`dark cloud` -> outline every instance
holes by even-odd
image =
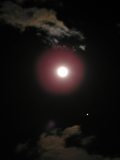
[[[21,143],[17,145],[16,149],[16,153],[19,153],[28,149],[28,143],[24,143],[24,144]]]
[[[31,2],[36,3],[50,3],[48,2],[52,3],[56,3],[55,2],[59,3],[61,1],[59,0],[12,0],[18,3],[22,3],[29,2],[33,3]]]
[[[40,135],[40,136],[37,142],[38,157],[34,160],[120,160],[120,158],[112,158],[104,157],[101,155],[93,154],[89,154],[82,145],[86,145],[91,142],[94,137],[87,137],[83,139],[82,139],[81,143],[82,141],[81,147],[77,147],[73,146],[69,147],[66,147],[66,139],[72,136],[79,135],[81,135],[81,131],[80,126],[76,126],[78,125],[70,127],[64,129],[61,133],[61,134],[56,133],[58,132],[51,132],[55,134],[51,134],[47,132],[46,132]],[[26,148],[26,144],[22,145],[18,145],[17,149]]]
[[[95,138],[94,136],[90,136],[88,137],[82,138],[81,144],[84,146],[85,145],[92,143]]]
[[[21,3],[19,4],[29,1],[27,0],[13,0],[17,3]]]

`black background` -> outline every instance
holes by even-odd
[[[120,50],[119,46],[120,34],[120,29],[117,25],[120,23],[119,14],[119,10],[116,5],[111,4],[84,4],[73,1],[69,2],[65,1],[62,6],[57,5],[57,2],[53,4],[51,3],[45,3],[43,6],[38,4],[39,7],[43,7],[52,8],[56,10],[58,14],[58,18],[64,21],[67,26],[71,28],[76,28],[83,32],[86,38],[86,44],[87,46],[85,55],[87,66],[87,75],[82,88],[77,90],[75,93],[69,96],[52,96],[44,92],[37,86],[34,71],[34,66],[36,55],[36,53],[40,52],[42,47],[41,40],[30,30],[25,31],[24,33],[20,33],[19,30],[4,24],[0,24],[1,57],[1,61],[3,70],[3,74],[1,77],[4,81],[0,84],[3,88],[3,107],[1,104],[3,129],[2,129],[5,148],[9,153],[13,151],[17,143],[22,142],[26,142],[27,140],[37,136],[43,131],[48,121],[52,119],[56,122],[56,127],[60,127],[62,128],[76,124],[80,124],[85,135],[93,134],[97,137],[96,148],[97,152],[109,155],[119,155],[120,136],[119,125],[120,116],[119,107],[119,85],[120,81],[119,76],[119,56]],[[25,6],[33,6],[32,2],[30,3],[26,3]],[[86,113],[90,113],[87,118]]]

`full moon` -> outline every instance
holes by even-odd
[[[43,55],[38,56],[36,62],[35,66],[36,78],[38,82],[38,85],[40,85],[41,89],[52,94],[57,94],[55,95],[62,94],[69,94],[77,90],[82,83],[84,77],[84,73],[85,67],[84,62],[82,56],[77,55],[73,50],[73,49],[65,47],[58,46],[46,50],[41,54]]]
[[[66,78],[68,76],[69,72],[68,68],[64,66],[61,66],[57,68],[57,75],[61,78]]]

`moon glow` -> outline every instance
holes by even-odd
[[[50,93],[55,94],[69,94],[78,88],[82,81],[84,76],[84,73],[85,65],[84,65],[82,57],[78,56],[72,49],[68,48],[56,47],[57,48],[53,48],[49,49],[37,58],[36,67],[36,76],[39,86],[44,90]]]

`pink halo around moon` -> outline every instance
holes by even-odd
[[[44,90],[52,94],[69,94],[75,90],[79,87],[84,77],[85,66],[83,61],[82,57],[78,56],[72,49],[63,47],[56,47],[45,51],[42,55],[37,58],[36,67],[36,75],[38,83]]]

